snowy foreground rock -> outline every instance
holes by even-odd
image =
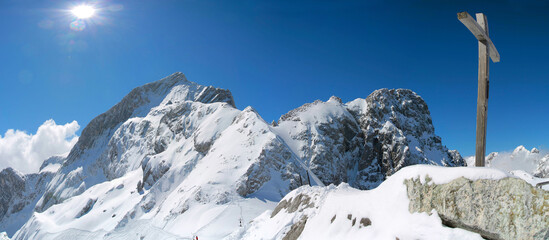
[[[301,187],[288,194],[273,211],[266,212],[254,220],[246,229],[233,234],[235,238],[252,239],[326,239],[367,239],[482,239],[481,235],[460,229],[460,227],[474,231],[492,239],[547,239],[549,235],[549,192],[534,188],[522,180],[510,177],[502,171],[482,168],[448,168],[417,165],[402,169],[375,189],[363,191],[352,188],[345,184],[326,187]],[[450,228],[443,224],[448,224],[459,228]]]
[[[514,178],[506,178],[498,180],[487,179],[471,180],[462,177],[445,184],[431,184],[427,177],[423,183],[418,179],[410,179],[405,181],[410,201],[410,212],[431,212],[434,208],[446,225],[466,229],[480,233],[485,237],[492,239],[504,239],[508,240],[521,239],[549,239],[549,192],[535,187],[520,179]]]
[[[0,232],[5,231],[14,239],[188,239],[198,235],[200,239],[283,238],[291,229],[291,236],[342,236],[378,239],[416,239],[467,238],[478,239],[479,235],[464,230],[444,227],[437,214],[409,213],[404,177],[428,171],[430,176],[447,168],[410,168],[405,166],[420,164],[461,167],[466,164],[457,151],[448,150],[435,133],[426,103],[411,90],[377,90],[366,98],[344,103],[337,97],[306,104],[289,112],[272,124],[267,124],[252,107],[237,109],[230,91],[188,81],[182,73],[176,73],[163,79],[134,89],[117,104],[90,122],[67,157],[52,157],[44,162],[39,173],[23,175],[12,169],[0,171]],[[325,206],[335,206],[336,212],[329,211],[327,223],[313,216]],[[311,212],[299,225],[304,215],[294,215]],[[365,192],[357,189],[374,189]],[[316,187],[300,187],[311,184]]]

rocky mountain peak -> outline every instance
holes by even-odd
[[[549,154],[546,149],[541,151],[535,147],[529,150],[523,145],[520,145],[511,152],[493,152],[487,155],[486,160],[486,166],[493,167],[506,171],[511,171],[520,170],[537,177],[541,178],[545,178],[549,177]],[[476,156],[472,156],[468,158],[469,164],[473,164]]]
[[[340,98],[336,96],[331,96],[327,102],[330,102],[342,104],[342,102],[341,98]]]
[[[528,153],[530,153],[530,151],[526,149],[523,145],[521,145],[519,146],[514,149],[512,154]]]
[[[464,161],[457,151],[449,150],[441,144],[441,138],[436,136],[427,105],[423,99],[413,91],[405,89],[381,89],[375,91],[365,99],[357,99],[345,104],[341,104],[341,99],[334,97],[325,102],[318,100],[311,103],[307,103],[282,115],[274,129],[296,153],[325,184],[347,182],[352,186],[364,189],[374,188],[386,178],[403,167],[414,164],[433,164],[447,166],[464,166]]]
[[[229,90],[222,89],[209,86],[203,86],[187,80],[184,74],[180,72],[176,73],[154,82],[143,85],[134,89],[119,102],[106,112],[96,117],[84,128],[78,141],[69,154],[66,164],[70,163],[80,156],[84,150],[92,147],[100,135],[112,133],[113,128],[126,121],[131,117],[140,117],[144,116],[154,107],[158,106],[162,103],[166,105],[182,101],[189,101],[206,103],[219,102],[225,102],[235,107],[234,100]]]
[[[360,173],[358,178],[363,182],[378,183],[403,167],[414,164],[433,164],[447,166],[461,166],[465,165],[463,158],[455,151],[449,150],[441,144],[441,138],[435,135],[434,128],[427,105],[419,95],[409,89],[380,89],[375,91],[365,99],[357,99],[346,104],[347,109],[354,115],[364,134],[364,153],[358,167]],[[378,186],[373,183],[372,187]]]
[[[65,199],[81,193],[93,185],[122,176],[129,171],[139,168],[144,155],[162,153],[165,149],[165,145],[175,137],[186,138],[196,130],[195,122],[191,122],[192,119],[201,119],[217,110],[229,108],[236,111],[234,101],[230,91],[210,86],[204,86],[187,80],[184,74],[177,72],[160,80],[135,88],[118,103],[109,110],[93,119],[83,130],[81,135],[66,159],[57,161],[62,164],[54,181],[48,185],[47,193],[40,201],[36,211],[41,211]]]
[[[421,163],[448,166],[462,166],[462,160],[458,153],[443,146],[440,137],[435,135],[426,103],[413,91],[402,89],[383,89],[376,91],[365,99],[358,99],[345,104],[338,97],[332,97],[326,102],[318,100],[290,111],[281,117],[278,124],[268,125],[251,106],[242,110],[236,109],[231,93],[227,90],[201,85],[188,81],[182,73],[175,73],[167,77],[134,89],[117,104],[90,122],[67,158],[49,158],[42,167],[39,175],[18,181],[15,174],[4,177],[0,176],[0,180],[33,186],[6,201],[4,206],[19,206],[27,216],[17,212],[0,221],[0,227],[12,224],[11,229],[21,229],[15,239],[33,235],[37,239],[47,233],[47,227],[35,232],[35,226],[45,227],[44,222],[65,219],[57,222],[59,232],[72,228],[75,221],[97,222],[96,216],[109,216],[109,225],[83,230],[108,232],[144,220],[155,223],[166,231],[179,231],[180,226],[166,227],[175,222],[185,222],[188,231],[204,229],[203,222],[186,222],[205,208],[221,212],[228,206],[233,211],[247,212],[256,211],[247,206],[258,198],[276,202],[291,190],[304,185],[324,185],[346,182],[355,188],[366,189],[377,187],[384,179],[405,166]],[[237,215],[227,215],[232,223],[238,223]],[[206,229],[220,228],[213,221]],[[33,217],[35,212],[39,214],[39,218]],[[15,223],[11,219],[23,219]]]
[[[419,95],[412,91],[407,89],[379,89],[370,94],[365,100],[369,107],[366,114],[373,118],[382,119],[386,121],[390,121],[398,128],[409,132],[413,132],[418,138],[423,134],[434,134],[434,129],[428,108],[426,103]]]
[[[5,216],[7,212],[10,207],[12,199],[20,195],[25,188],[25,180],[23,175],[19,172],[10,167],[5,169],[0,172],[0,221]]]

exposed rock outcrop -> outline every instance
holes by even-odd
[[[80,137],[74,148],[71,151],[68,157],[69,160],[67,164],[72,162],[87,149],[91,148],[101,135],[127,120],[133,116],[143,116],[147,114],[151,108],[159,105],[164,100],[167,104],[172,102],[171,100],[183,101],[187,100],[204,103],[219,102],[226,102],[235,107],[234,100],[230,91],[209,86],[207,87],[188,81],[183,73],[177,72],[163,79],[135,88],[118,103],[106,112],[96,117],[84,128]],[[183,87],[180,91],[172,92],[172,89],[178,85]],[[169,93],[173,94],[170,96],[165,96]]]
[[[357,99],[343,105],[340,98],[332,97],[326,102],[318,100],[312,103],[308,103],[283,115],[273,129],[311,169],[320,179],[325,184],[346,182],[359,189],[371,189],[376,187],[385,179],[403,167],[416,164],[430,164],[446,166],[464,166],[465,162],[458,152],[454,150],[448,150],[441,142],[441,138],[436,135],[427,105],[421,97],[411,90],[401,89],[381,89],[375,91],[365,99]]]
[[[0,172],[0,221],[2,220],[10,208],[12,208],[12,199],[21,198],[22,194],[25,189],[25,182],[22,174],[11,168],[7,168]],[[11,211],[15,211],[18,209],[14,209]]]
[[[252,201],[248,197],[258,196],[263,200],[278,201],[293,189],[312,183],[337,184],[345,182],[356,188],[369,189],[376,187],[387,177],[403,167],[420,163],[448,166],[460,166],[463,161],[457,152],[446,149],[435,134],[427,106],[420,96],[409,90],[378,90],[365,99],[360,99],[344,104],[340,98],[332,97],[326,102],[316,101],[297,108],[284,115],[274,124],[267,124],[253,108],[236,109],[231,93],[227,90],[204,86],[188,81],[182,73],[176,73],[161,80],[136,88],[109,110],[95,118],[84,129],[77,143],[66,158],[53,158],[46,161],[37,175],[18,176],[23,180],[25,190],[16,189],[8,194],[0,211],[23,204],[25,215],[16,213],[9,216],[22,221],[10,221],[14,227],[25,224],[16,239],[32,236],[36,238],[49,234],[43,227],[44,219],[65,219],[64,223],[56,222],[59,229],[70,228],[73,220],[94,222],[92,217],[109,213],[110,219],[118,224],[85,231],[111,231],[114,226],[122,228],[136,219],[144,218],[165,225],[177,219],[183,221],[196,205],[232,207],[223,205],[233,201]],[[366,226],[370,224],[366,215],[351,219],[353,226]],[[308,221],[304,220],[293,228],[291,236],[298,236]],[[62,217],[64,208],[79,209],[72,215],[75,219]],[[15,174],[6,174],[5,180],[21,185]],[[107,202],[116,206],[124,202],[124,207],[100,209]],[[123,196],[129,199],[113,202]],[[40,215],[32,216],[34,210]]]
[[[93,119],[83,130],[78,141],[71,151],[54,180],[49,186],[36,209],[40,212],[54,204],[81,193],[93,185],[122,176],[126,173],[140,167],[142,162],[146,165],[150,156],[164,151],[167,143],[173,139],[177,140],[189,137],[197,127],[194,123],[217,110],[218,106],[209,106],[208,104],[215,103],[234,109],[235,105],[232,95],[230,91],[209,86],[203,86],[187,80],[184,74],[178,72],[160,80],[135,88],[117,104],[107,111]],[[158,178],[170,167],[163,161],[160,166],[149,166]],[[147,119],[139,120],[147,116],[161,118],[159,126]],[[203,145],[198,144],[198,150],[204,150]],[[144,179],[143,183],[150,183],[149,179]]]
[[[342,182],[355,182],[356,172],[358,161],[363,153],[364,143],[361,130],[357,122],[354,118],[347,110],[339,98],[333,97],[327,102],[323,102],[319,100],[304,105],[289,112],[281,117],[278,122],[278,126],[272,128],[309,167],[324,184],[338,184]]]
[[[535,170],[534,173],[535,176],[541,178],[549,178],[549,154],[540,159],[538,165]]]
[[[42,195],[46,186],[51,180],[53,176],[53,172],[44,171],[37,174],[30,174],[24,175],[17,171],[11,168],[8,168],[0,171],[0,230],[5,231],[10,235],[13,235],[26,220],[32,215],[35,206],[37,202]]]
[[[427,105],[421,97],[411,90],[403,89],[381,89],[375,91],[365,99],[358,99],[346,104],[347,108],[355,117],[363,132],[365,144],[363,154],[358,166],[358,180],[364,182],[379,183],[403,167],[415,164],[432,164],[446,166],[464,166],[465,162],[458,152],[449,150],[441,143],[441,139],[435,132]]]
[[[405,181],[410,202],[409,208],[410,212],[425,212],[430,213],[434,209],[446,225],[465,229],[476,232],[489,239],[503,239],[507,240],[524,239],[549,239],[549,192],[534,187],[521,179],[511,178],[506,178],[498,180],[477,180],[473,181],[462,177],[445,184],[433,184],[427,180],[424,184],[418,179],[411,179]]]

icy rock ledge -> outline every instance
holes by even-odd
[[[405,181],[410,202],[409,209],[411,213],[418,212],[430,213],[435,210],[445,225],[464,229],[478,233],[488,239],[549,239],[549,192],[535,187],[520,179],[514,178],[470,180],[462,177],[445,184],[434,184],[427,176],[424,182],[419,179],[409,179]]]

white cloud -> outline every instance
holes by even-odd
[[[25,174],[37,172],[44,160],[52,156],[59,155],[66,155],[78,140],[78,137],[75,133],[80,127],[76,120],[64,125],[58,125],[51,119],[46,121],[40,126],[35,134],[29,134],[24,131],[11,129],[7,130],[3,137],[0,134],[0,170],[9,167],[11,167]]]
[[[486,156],[486,166],[499,169],[505,171],[510,172],[516,170],[521,170],[525,172],[533,175],[543,162],[543,158],[549,158],[549,151],[545,150],[540,150],[536,148],[529,150],[523,146],[519,146],[512,151],[498,152],[493,152]],[[465,158],[468,166],[474,166],[475,160],[475,156]]]

